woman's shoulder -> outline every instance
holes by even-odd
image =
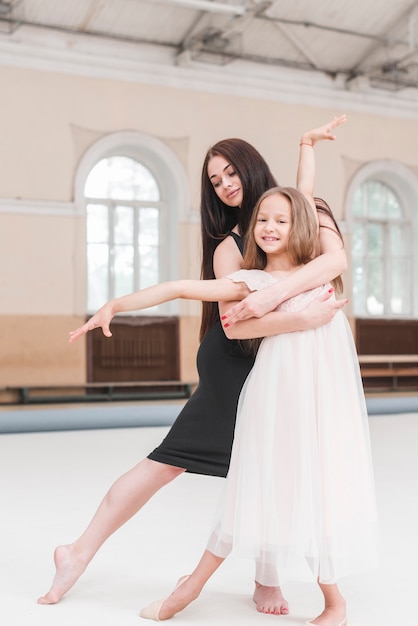
[[[239,251],[240,244],[242,243],[242,238],[237,232],[231,231],[226,234],[224,238],[219,242],[215,249],[215,253],[221,251],[225,249],[229,249],[233,248]]]
[[[240,250],[237,244],[231,236],[227,236],[223,241],[219,243],[214,252],[213,259],[213,265],[216,278],[217,277],[221,277],[237,270],[241,267],[243,258]]]

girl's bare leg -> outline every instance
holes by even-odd
[[[174,590],[166,599],[155,601],[141,611],[140,616],[157,621],[161,621],[169,619],[184,609],[199,596],[204,586],[212,575],[223,562],[224,558],[216,556],[208,550],[206,550],[197,566],[190,576],[183,577],[178,583]],[[263,586],[256,582],[256,588],[254,596],[259,595],[258,601],[263,602],[266,607],[269,606],[270,610],[259,611],[266,613],[283,614],[288,614],[287,603],[280,592],[280,587],[269,587]]]
[[[183,581],[174,590],[165,600],[156,601],[141,611],[140,616],[146,618],[161,621],[169,619],[189,605],[194,600],[198,597],[205,584],[211,576],[222,563],[225,558],[218,557],[206,550],[196,568],[190,576],[184,577]]]
[[[263,586],[255,580],[255,590],[253,595],[253,599],[256,604],[257,610],[262,613],[279,615],[281,614],[285,615],[289,614],[288,602],[283,595],[280,586]]]
[[[104,542],[119,528],[144,506],[149,499],[160,489],[182,473],[184,469],[156,462],[146,458],[122,476],[113,484],[100,504],[89,525],[84,532],[74,543],[57,547],[54,556],[56,571],[51,588],[47,594],[38,599],[39,604],[53,604],[59,601],[68,590],[73,586]]]
[[[263,613],[280,615],[289,613],[288,604],[283,595],[279,583],[279,574],[276,566],[270,564],[265,555],[261,554],[256,561],[255,592],[254,590],[253,599],[256,604],[258,611]],[[260,584],[259,580],[269,580],[271,586],[264,586]]]
[[[325,606],[324,611],[317,617],[311,621],[307,622],[305,626],[347,626],[346,603],[336,584],[324,584],[318,583],[323,594]]]

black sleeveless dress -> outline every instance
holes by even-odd
[[[234,432],[238,399],[245,380],[254,364],[255,356],[242,347],[239,341],[227,339],[219,320],[209,331],[201,342],[197,355],[197,366],[199,377],[199,383],[195,391],[183,408],[164,440],[148,457],[149,459],[182,468],[191,473],[225,477],[228,471]],[[234,233],[230,233],[233,237],[242,254],[242,239]]]

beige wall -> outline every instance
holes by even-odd
[[[222,138],[239,136],[254,144],[264,156],[281,184],[294,184],[300,134],[304,130],[320,124],[343,111],[305,105],[178,89],[2,66],[0,72],[3,97],[0,121],[0,247],[1,253],[0,276],[0,385],[57,382],[80,382],[85,376],[84,347],[67,345],[67,331],[79,324],[80,317],[76,315],[75,291],[86,278],[80,274],[77,260],[83,255],[74,208],[74,176],[83,153],[99,138],[118,130],[137,130],[161,139],[173,150],[184,167],[189,182],[191,203],[187,211],[198,211],[201,162],[209,145]],[[408,166],[414,173],[418,173],[418,121],[346,110],[350,121],[338,131],[338,141],[332,145],[320,145],[316,150],[318,163],[316,193],[328,199],[338,219],[344,219],[344,204],[348,182],[361,165],[370,160],[386,158],[396,160]],[[179,274],[183,277],[199,275],[199,224],[185,221],[172,236],[179,238]],[[182,305],[182,379],[196,379],[195,364],[199,308],[195,305]]]

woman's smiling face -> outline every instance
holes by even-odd
[[[231,207],[241,207],[243,199],[243,194],[241,181],[232,164],[223,157],[218,155],[211,158],[208,164],[207,173],[210,180],[214,188],[216,194],[223,203]]]

